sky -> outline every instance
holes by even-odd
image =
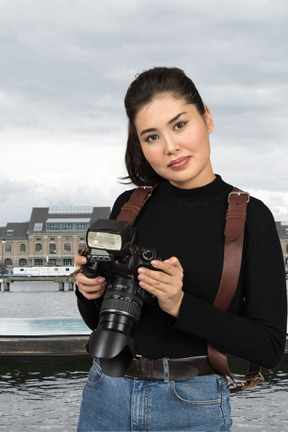
[[[127,133],[127,122],[123,102],[126,91],[136,74],[155,66],[176,66],[183,69],[196,85],[205,103],[211,110],[214,121],[214,131],[210,137],[212,165],[215,173],[220,174],[225,181],[247,191],[264,202],[271,210],[276,220],[288,221],[287,142],[288,118],[288,4],[285,0],[159,0],[0,0],[0,223],[29,221],[33,207],[43,207],[68,205],[111,206],[120,193],[131,186],[119,183],[119,179],[125,175],[124,156]]]

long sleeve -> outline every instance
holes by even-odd
[[[98,324],[99,319],[99,315],[100,309],[96,305],[94,301],[86,299],[79,291],[77,286],[76,288],[76,292],[77,302],[78,309],[85,323],[91,330],[95,330]]]

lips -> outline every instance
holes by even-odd
[[[178,158],[175,160],[171,161],[169,165],[167,166],[173,169],[179,169],[185,167],[189,160],[190,160],[190,156],[184,156],[179,158]]]

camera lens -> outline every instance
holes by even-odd
[[[141,294],[143,295],[140,287],[139,289],[135,283],[134,279],[128,276],[120,275],[116,275],[113,279],[106,292],[101,308],[101,316],[108,312],[109,313],[123,314],[124,315],[131,318],[135,321],[139,321],[141,314],[141,308],[143,304],[143,300]],[[118,319],[116,314],[115,319],[116,323]]]

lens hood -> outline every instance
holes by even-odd
[[[104,373],[105,374],[112,377],[123,377],[136,353],[136,342],[131,336],[114,330],[106,329],[100,329],[93,332],[90,336],[87,350],[92,358],[99,358],[101,368]]]

